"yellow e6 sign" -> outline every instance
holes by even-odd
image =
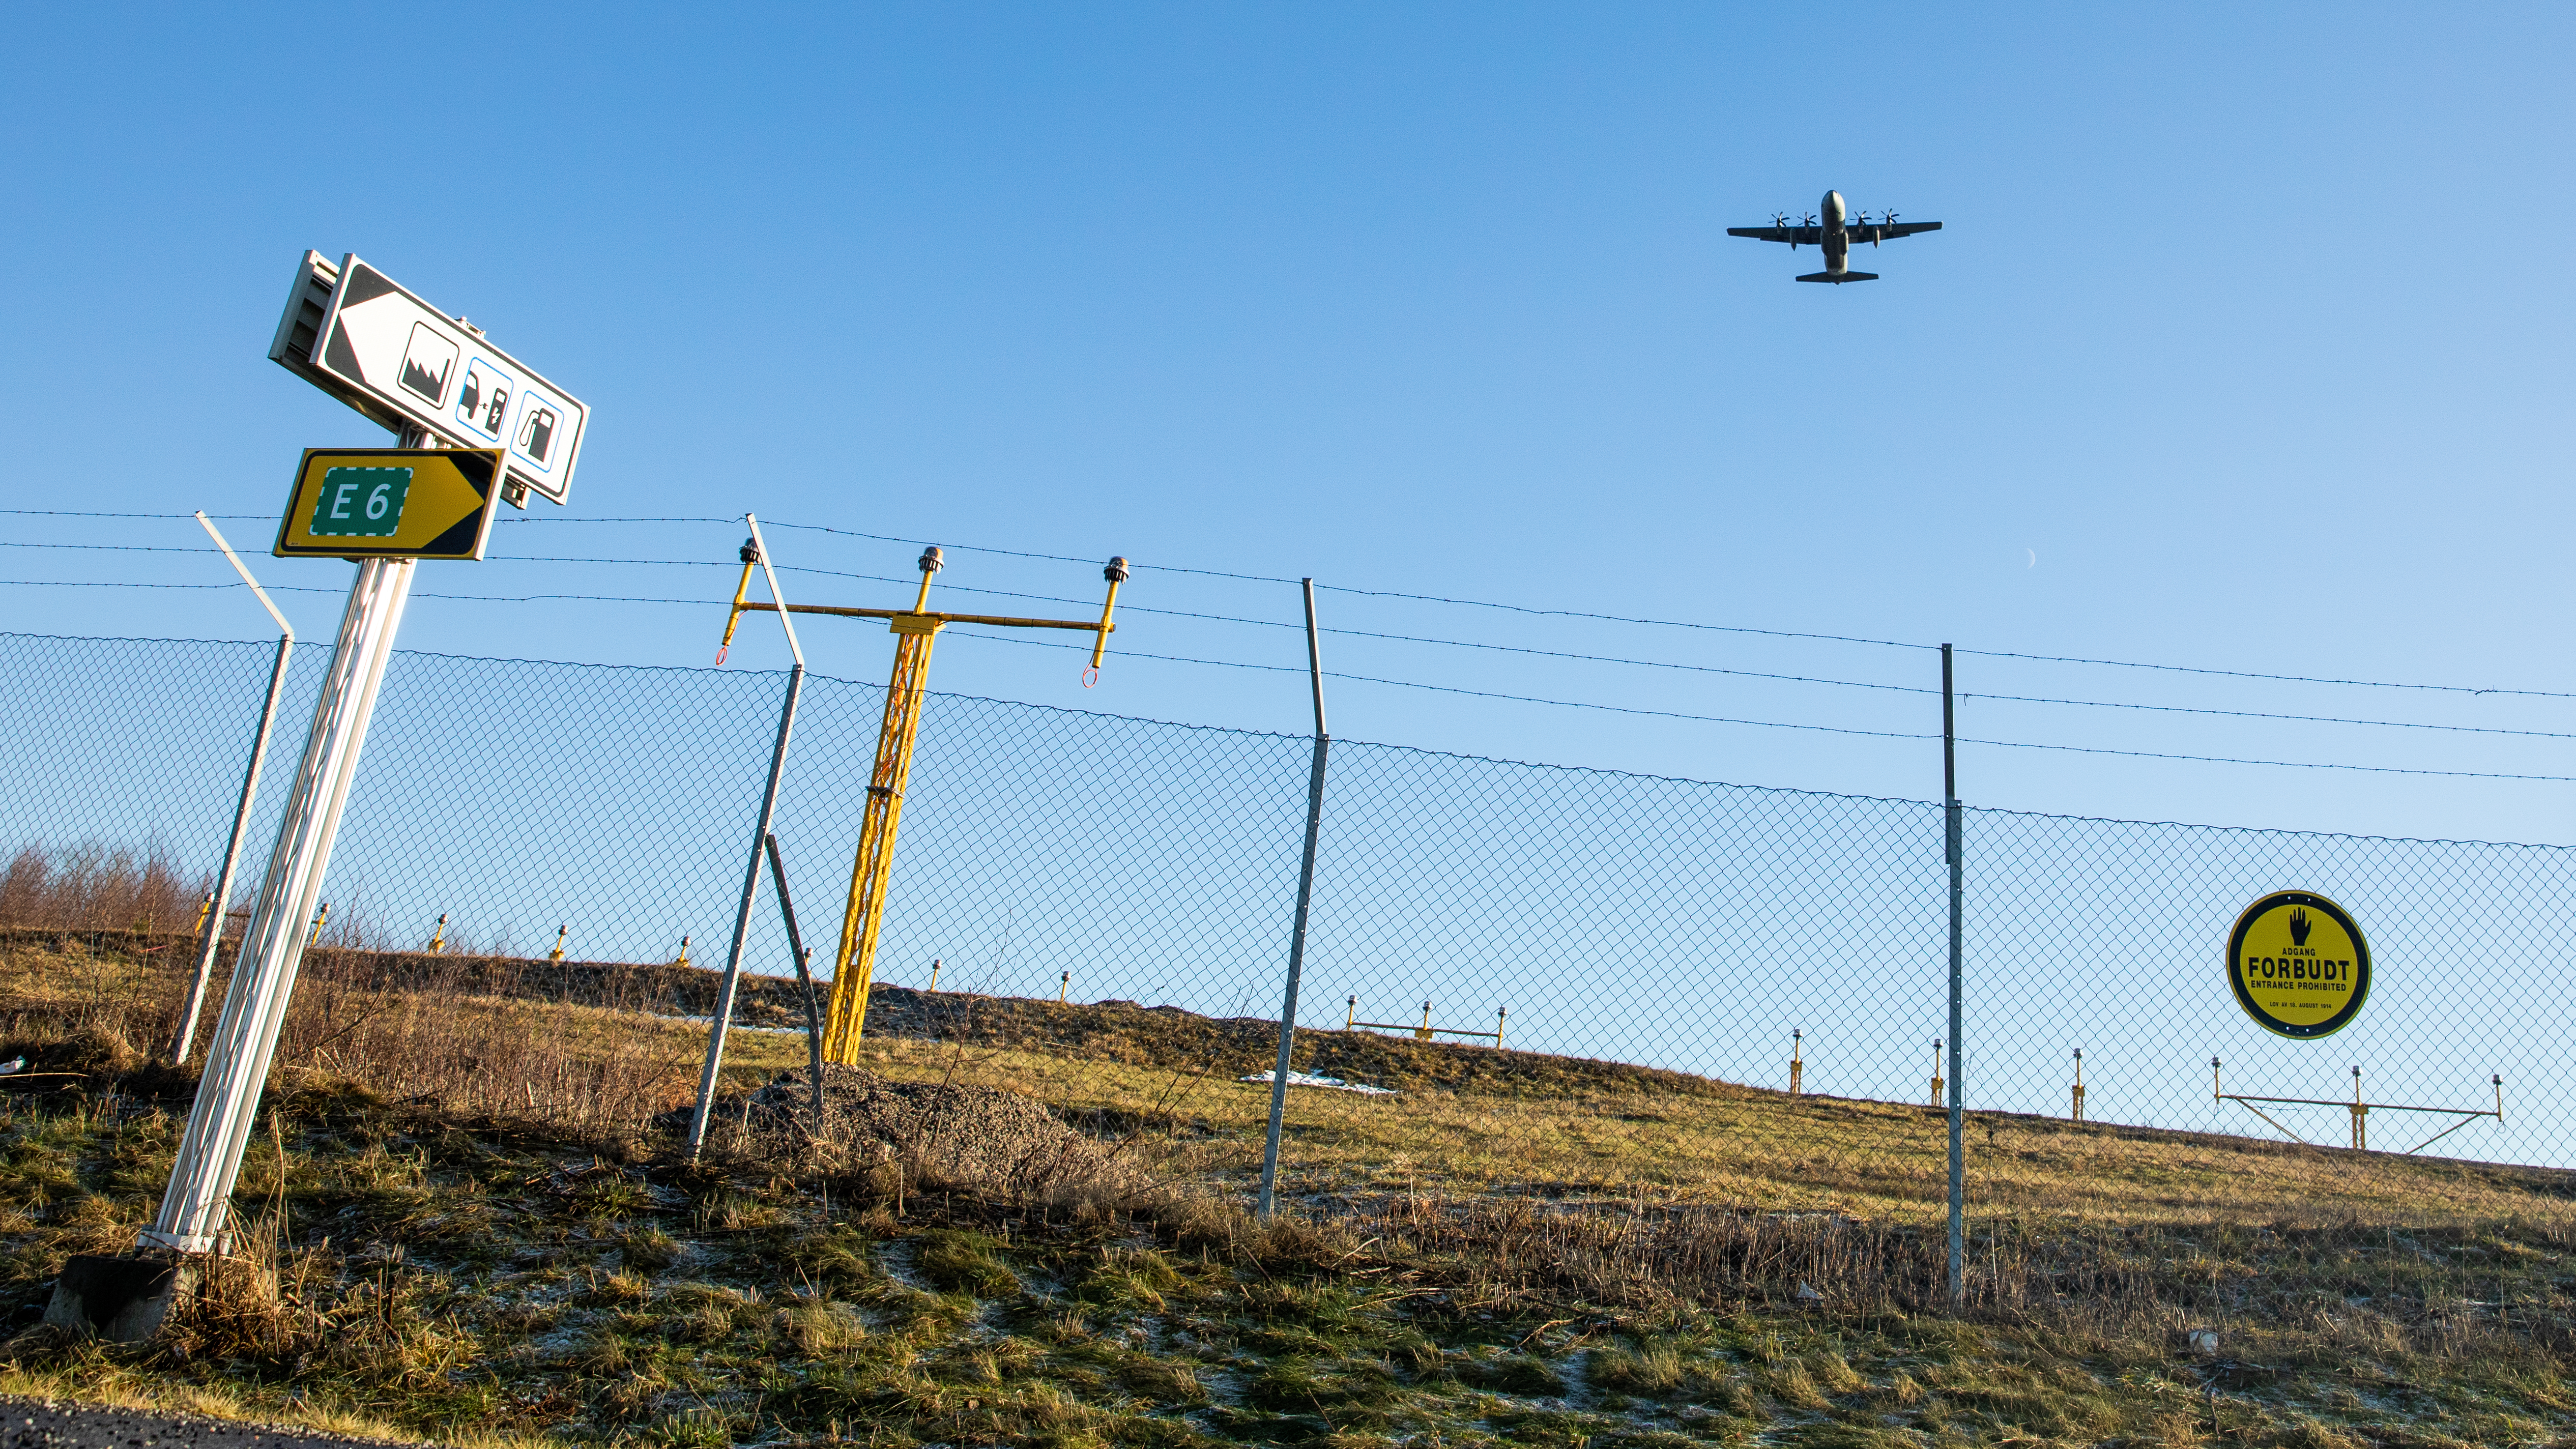
[[[273,553],[281,557],[481,559],[488,539],[504,464],[503,450],[381,449],[306,449]]]

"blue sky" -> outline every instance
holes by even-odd
[[[426,596],[722,598],[725,567],[547,560],[730,560],[738,527],[617,520],[760,514],[900,541],[781,530],[782,563],[897,578],[923,541],[948,545],[953,608],[1082,610],[963,591],[1096,598],[1097,566],[972,551],[974,546],[1737,627],[2280,674],[2576,692],[2567,657],[2568,174],[2570,13],[2562,8],[2156,7],[921,6],[550,9],[464,5],[421,10],[15,8],[0,23],[4,265],[16,344],[0,363],[17,507],[275,516],[298,449],[383,436],[263,356],[300,252],[359,253],[586,398],[595,414],[572,504],[503,528],[488,563],[427,566],[403,639],[413,649],[588,661],[705,664],[721,607]],[[1539,617],[1328,591],[1329,626],[1696,666],[1682,671],[1336,635],[1327,665],[1376,678],[1649,710],[1917,735],[1939,727],[1930,695],[1701,672],[1724,669],[1923,689],[1938,679],[1924,650]],[[1962,794],[2004,808],[2397,834],[2576,842],[2576,784],[2261,768],[1976,745],[1963,751]],[[1922,799],[1940,790],[1930,742],[1687,721],[1336,680],[1337,733],[1480,754]],[[1306,727],[1296,675],[1138,659],[1136,653],[1297,666],[1295,632],[1141,611],[1293,620],[1292,587],[1145,568],[1100,689],[1068,652],[953,634],[938,653],[939,689],[1258,729]],[[2576,777],[2575,740],[1966,700],[1971,737],[2136,751]],[[1975,656],[1961,660],[1968,692],[2576,734],[2576,700],[2315,686]],[[253,638],[265,623],[246,598],[211,590],[1,588],[18,631]],[[1813,256],[1724,236],[1825,191],[1947,226],[1869,255],[1875,284],[1796,286]],[[0,548],[8,580],[221,582],[215,557]],[[11,543],[198,545],[186,521],[15,516]],[[345,565],[259,559],[305,631],[328,633]],[[805,632],[818,669],[876,679],[890,650],[878,630],[817,620]],[[797,598],[897,603],[900,585],[790,572]],[[756,629],[737,657],[774,664],[776,635]]]

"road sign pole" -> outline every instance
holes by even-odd
[[[1319,841],[1321,813],[1330,742],[1325,713],[1313,581],[1309,578],[1302,581],[1315,729],[1311,761],[1305,835],[1280,1025],[1279,1048],[1274,1073],[1256,1215],[1266,1220],[1274,1211],[1276,1177],[1293,1051],[1293,1043]]]
[[[221,1241],[227,1209],[306,943],[305,923],[313,913],[417,566],[410,560],[369,558],[359,563],[292,793],[287,801],[259,899],[249,920],[188,1123],[157,1218],[138,1238],[139,1245],[195,1253],[214,1251]],[[407,432],[404,444],[419,447],[426,437]]]
[[[1956,787],[1952,645],[1941,645],[1942,679],[1945,853],[1948,871],[1948,991],[1950,1058],[1948,1109],[1948,1175],[1947,1286],[1953,1307],[1964,1307],[1964,1094],[1965,1058],[1963,1024],[1963,810]]]
[[[196,517],[281,629],[265,699],[253,740],[225,856],[214,888],[207,923],[169,1054],[173,1064],[184,1064],[192,1050],[193,1038],[227,918],[227,909],[247,827],[295,639],[293,629],[202,510]]]

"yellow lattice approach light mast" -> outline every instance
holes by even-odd
[[[942,550],[932,545],[918,559],[922,582],[910,611],[813,605],[786,605],[787,612],[887,619],[897,644],[853,868],[821,1049],[827,1062],[854,1066],[865,1023],[877,944],[890,883],[894,850],[926,692],[932,649],[939,630],[949,624],[1080,630],[1096,634],[1085,685],[1095,681],[1104,655],[1119,587],[1130,576],[1126,558],[1114,556],[1103,569],[1108,591],[1097,622],[930,612],[927,607],[932,578],[944,565]],[[759,556],[748,542],[743,552],[744,569],[724,637],[728,646],[742,612],[778,611],[779,604],[747,601],[747,591]]]

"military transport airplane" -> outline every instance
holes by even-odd
[[[1793,226],[1785,214],[1775,215],[1773,226],[1728,228],[1728,235],[1790,244],[1793,249],[1802,244],[1819,246],[1825,254],[1826,270],[1797,277],[1798,282],[1838,283],[1877,279],[1878,274],[1848,270],[1847,261],[1850,243],[1864,239],[1874,246],[1883,240],[1941,229],[1942,222],[1899,222],[1891,210],[1873,222],[1865,211],[1846,216],[1844,200],[1837,191],[1827,191],[1822,201],[1822,221],[1812,213]]]

